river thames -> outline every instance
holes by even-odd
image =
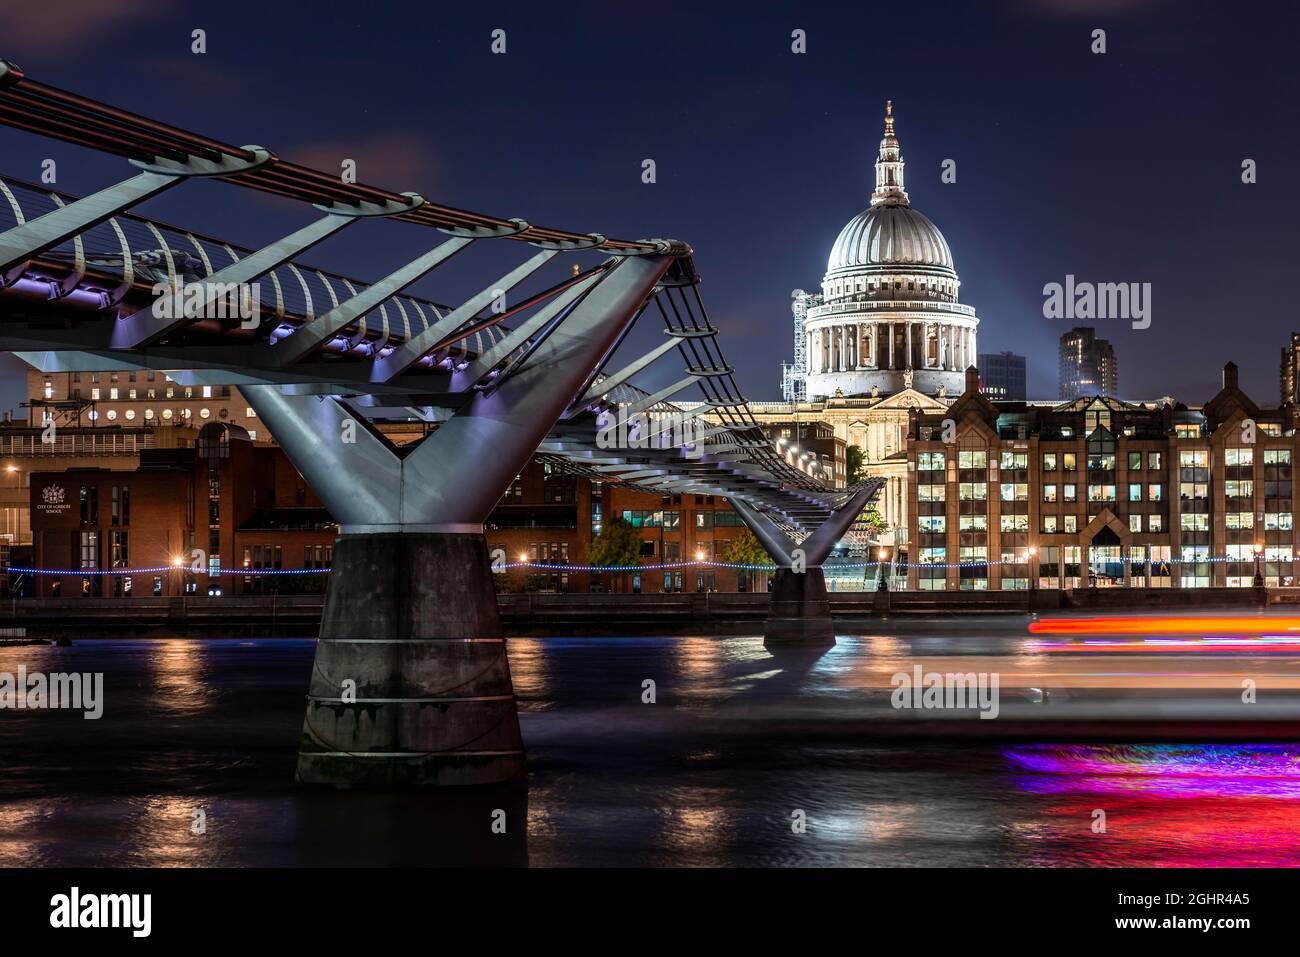
[[[1300,673],[1292,655],[1052,656],[1026,642],[1024,618],[985,623],[976,636],[948,637],[943,625],[923,634],[848,636],[827,652],[771,655],[754,637],[512,638],[508,646],[531,771],[526,784],[504,789],[405,794],[307,791],[291,784],[314,642],[233,640],[83,641],[67,646],[0,647],[0,671],[104,672],[104,716],[95,722],[66,711],[0,711],[0,864],[15,866],[531,865],[536,866],[1284,866],[1300,861],[1300,745],[1249,740],[1165,743],[1129,733],[1124,740],[1087,740],[1044,721],[1042,734],[996,740],[974,715],[960,722],[961,734],[877,733],[891,718],[889,675],[917,664],[1003,673],[1003,720],[1077,713],[1112,718],[1118,707],[1168,715],[1200,702],[1210,709],[1237,706],[1238,674],[1264,670],[1288,677]],[[1156,674],[1161,693],[1145,697],[1127,684]]]

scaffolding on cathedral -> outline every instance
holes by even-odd
[[[823,298],[820,294],[809,294],[798,288],[793,294],[792,309],[794,332],[794,359],[792,363],[782,363],[782,399],[787,402],[807,401],[807,337],[805,331],[806,314],[810,307],[822,304]]]

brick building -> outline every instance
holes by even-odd
[[[328,567],[336,529],[327,513],[232,387],[182,387],[160,372],[47,373],[28,371],[28,422],[1,427],[0,517],[14,542],[32,542],[32,565],[69,574],[43,576],[20,587],[42,595],[195,594],[214,588],[226,595],[320,588],[324,576],[260,576],[257,571]],[[743,525],[724,499],[716,496],[665,496],[609,486],[557,471],[548,463],[528,463],[484,525],[489,549],[500,549],[508,563],[529,562],[498,579],[502,590],[575,592],[618,586],[641,592],[731,590],[765,583],[728,569],[653,569],[617,578],[599,571],[548,569],[545,564],[583,566],[605,516],[622,516],[639,531],[644,565],[719,559]],[[846,479],[846,440],[830,422],[793,415],[767,418],[762,426],[793,463],[842,487]],[[375,426],[397,446],[421,439],[431,426],[420,422],[379,422]],[[165,569],[137,576],[80,574],[115,567]],[[40,444],[41,426],[52,419],[59,425],[56,445]],[[189,569],[197,551],[212,574],[195,576]]]
[[[847,442],[836,434],[834,427],[828,422],[815,420],[807,421],[792,418],[787,420],[771,419],[760,423],[765,435],[774,442],[789,463],[821,479],[837,488],[845,488],[847,479]]]
[[[968,373],[965,392],[945,415],[914,413],[908,433],[909,522],[913,530],[908,587],[927,589],[1009,589],[1125,585],[1154,587],[1251,586],[1258,552],[1260,571],[1267,585],[1294,585],[1296,488],[1292,480],[1292,461],[1298,453],[1295,407],[1260,408],[1239,388],[1236,365],[1225,365],[1222,390],[1200,409],[1174,403],[1136,404],[1089,396],[1059,405],[991,401],[980,393],[977,373]],[[951,442],[943,442],[946,419],[956,426]]]
[[[79,425],[157,426],[184,425],[200,428],[209,423],[222,423],[242,426],[255,441],[258,437],[259,421],[237,390],[229,386],[183,386],[162,372],[126,371],[45,373],[29,368],[27,375],[29,426],[44,425],[47,404],[68,408],[80,405]]]
[[[621,588],[644,593],[676,591],[735,590],[745,584],[732,569],[709,568],[655,569],[617,577],[601,571],[546,569],[545,564],[586,566],[592,540],[599,534],[607,517],[621,517],[635,528],[641,540],[641,562],[647,566],[684,562],[718,560],[743,524],[724,498],[710,495],[662,495],[621,488],[558,472],[546,463],[530,462],[484,524],[489,550],[499,549],[511,565],[527,560],[529,567],[512,569],[498,581],[501,590],[575,592]]]
[[[323,587],[323,576],[259,576],[258,571],[328,568],[337,527],[278,447],[254,444],[240,428],[215,423],[201,430],[192,447],[140,449],[138,468],[75,467],[57,471],[36,471],[30,475],[30,509],[34,567],[68,574],[40,574],[30,588],[37,596],[179,595],[218,589],[224,594],[301,591]],[[138,576],[91,574],[116,569],[152,569]],[[191,567],[196,563],[209,572],[195,574]]]
[[[141,451],[148,449],[180,448],[192,446],[198,430],[184,427],[82,427],[63,425],[47,438],[42,428],[30,426],[21,421],[0,421],[0,540],[12,546],[31,544],[30,505],[30,477],[33,472],[47,472],[67,469],[102,468],[131,471],[139,466]]]

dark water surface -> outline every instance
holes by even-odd
[[[0,710],[0,865],[93,865],[782,865],[1250,865],[1300,862],[1300,748],[1287,745],[1107,745],[884,740],[862,733],[861,713],[889,698],[878,677],[906,655],[953,655],[950,641],[848,636],[825,654],[770,655],[757,637],[511,639],[510,654],[531,770],[527,786],[403,795],[305,791],[291,785],[313,645],[310,641],[85,641],[72,647],[0,647],[0,670],[105,672],[105,715],[95,722],[69,712]],[[962,645],[1013,665],[1022,655],[1023,621]],[[506,835],[491,834],[491,816],[505,810]],[[644,679],[656,682],[657,703],[642,703]],[[206,834],[191,833],[196,808],[206,814]],[[790,829],[796,809],[807,815],[806,834]],[[1106,813],[1106,833],[1093,832],[1098,808]]]

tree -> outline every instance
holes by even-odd
[[[620,517],[612,517],[603,523],[601,533],[594,538],[589,549],[589,565],[603,568],[618,569],[639,565],[642,541],[633,525]],[[616,576],[622,580],[626,575],[627,571],[617,571]]]
[[[721,556],[723,561],[738,565],[775,567],[775,563],[750,530],[746,527],[741,529],[738,534],[729,541]],[[744,569],[745,580],[752,591],[755,575],[754,569]]]
[[[878,539],[888,530],[889,525],[883,518],[875,505],[869,505],[858,517],[855,524],[866,531],[868,539]],[[883,578],[885,574],[883,567],[867,565],[863,570],[864,581],[871,575],[878,575]],[[868,561],[878,556],[869,554]]]
[[[887,531],[889,527],[876,507],[874,505],[866,507],[856,521],[865,527],[869,535],[875,537]]]
[[[865,460],[865,456],[862,449],[857,444],[849,444],[846,449],[846,462],[847,484],[852,485],[858,484],[864,478],[862,471]]]

